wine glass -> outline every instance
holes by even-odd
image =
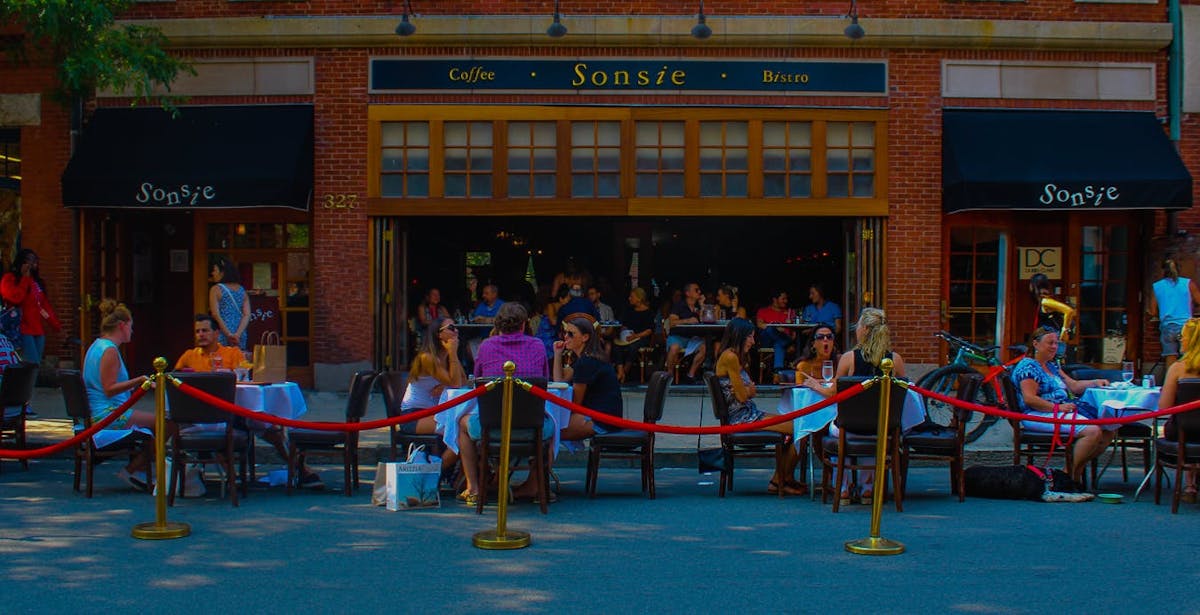
[[[823,385],[827,387],[831,384],[834,374],[834,366],[832,360],[825,360],[822,364],[822,375]]]
[[[1131,361],[1124,361],[1122,364],[1122,379],[1127,384],[1131,384],[1134,377],[1134,363]]]

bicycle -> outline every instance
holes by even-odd
[[[974,402],[981,405],[996,406],[1005,399],[999,378],[1008,376],[1010,368],[1024,356],[1022,351],[1015,358],[1007,362],[1001,362],[995,355],[1000,346],[982,347],[944,331],[940,331],[934,336],[946,340],[954,356],[948,364],[929,372],[917,381],[917,386],[951,397],[955,396],[959,376],[963,374],[977,374],[981,372],[973,365],[980,364],[988,366]],[[999,417],[975,412],[965,427],[965,443],[973,442],[998,421]],[[926,421],[945,425],[950,423],[954,411],[950,404],[930,398],[926,398]]]

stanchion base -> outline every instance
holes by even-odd
[[[181,538],[190,535],[190,525],[182,522],[171,522],[169,521],[160,526],[157,522],[146,522],[135,525],[131,533],[134,538],[149,540],[159,540]]]
[[[527,532],[509,529],[504,536],[500,536],[496,530],[489,530],[476,533],[473,537],[473,544],[476,548],[491,550],[513,550],[528,547],[531,543],[531,535]]]
[[[905,546],[901,543],[880,537],[870,537],[857,540],[845,542],[845,549],[849,552],[864,555],[897,555],[905,552]]]

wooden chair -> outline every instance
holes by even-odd
[[[642,491],[652,499],[656,497],[654,469],[654,457],[655,433],[650,431],[624,429],[603,434],[597,434],[591,438],[585,484],[585,489],[590,497],[595,497],[599,466],[602,457],[640,459],[641,467]],[[650,424],[658,423],[662,416],[668,387],[672,378],[665,370],[652,373],[646,390],[643,407],[642,422]]]
[[[100,448],[95,447],[93,439],[89,438],[80,443],[74,450],[74,491],[80,492],[81,478],[85,476],[85,497],[93,498],[94,470],[96,465],[105,460],[118,457],[131,457],[141,450],[144,438],[138,436],[137,432],[133,432],[127,437]],[[93,422],[84,381],[79,370],[57,370],[67,415],[74,421],[77,431],[91,427]]]
[[[26,414],[29,409],[39,370],[38,364],[27,362],[6,365],[3,371],[3,378],[0,384],[0,447],[5,442],[11,442],[15,449],[24,449],[26,444]],[[29,467],[29,459],[20,459],[21,467],[27,471]]]
[[[172,469],[168,484],[168,504],[173,506],[178,484],[183,484],[187,463],[207,463],[206,455],[211,455],[222,469],[232,505],[239,506],[237,481],[241,480],[243,497],[247,496],[248,478],[248,451],[252,444],[252,438],[245,426],[244,420],[186,394],[173,385],[168,385],[167,392],[169,417],[180,428],[172,439]],[[232,371],[218,372],[188,372],[172,374],[184,383],[230,403],[234,402],[236,395],[236,376]],[[223,429],[206,429],[201,425],[224,423]],[[198,425],[196,429],[189,429],[189,425]]]
[[[646,371],[647,367],[653,367],[655,363],[655,354],[660,348],[652,342],[637,350],[639,369],[640,367],[640,381],[644,383],[648,381]]]
[[[833,494],[833,512],[838,512],[840,501],[839,489],[843,483],[844,471],[874,470],[876,474],[875,488],[887,488],[886,470],[890,467],[895,488],[894,498],[897,511],[902,512],[903,489],[900,429],[906,390],[893,381],[889,399],[890,403],[885,445],[887,449],[884,468],[876,468],[874,464],[876,451],[879,406],[882,384],[877,384],[859,394],[839,403],[835,423],[840,431],[836,437],[827,435],[822,439],[822,502],[828,492]],[[841,392],[868,379],[860,377],[844,377],[837,380],[837,391]],[[830,475],[836,473],[836,482],[830,483]],[[869,464],[858,460],[870,460]]]
[[[400,425],[389,425],[390,437],[390,459],[397,460],[397,449],[404,456],[410,445],[424,446],[428,454],[441,456],[445,446],[441,436],[437,434],[415,434],[416,422],[408,422]],[[398,371],[385,371],[378,375],[377,380],[385,405],[386,415],[390,418],[400,416],[413,410],[405,410],[401,409],[406,383],[407,373]]]
[[[777,468],[781,465],[786,451],[784,447],[790,445],[790,437],[780,432],[762,430],[721,434],[721,445],[724,452],[725,467],[722,469],[719,484],[719,497],[724,497],[727,489],[732,491],[735,459],[739,457],[775,458]],[[729,424],[729,409],[717,377],[713,372],[705,372],[703,377],[708,389],[714,416],[722,426]],[[779,496],[783,496],[785,490],[779,489]]]
[[[301,477],[297,476],[299,469],[305,466],[306,457],[314,455],[341,458],[344,472],[344,495],[350,497],[354,489],[358,489],[359,475],[359,462],[358,451],[359,431],[347,432],[297,428],[289,430],[289,450],[287,492],[290,496],[293,487]],[[357,423],[365,416],[376,377],[376,371],[359,371],[351,376],[345,414],[345,423]]]
[[[513,390],[513,402],[510,438],[510,463],[521,458],[530,458],[531,479],[537,481],[537,491],[542,514],[548,513],[549,473],[549,446],[552,441],[552,434],[544,434],[542,430],[545,417],[545,402],[514,383]],[[502,434],[501,429],[503,398],[503,383],[498,383],[495,387],[478,398],[481,436],[477,443],[480,484],[477,505],[477,513],[481,514],[487,499],[492,458],[499,459]],[[524,379],[534,386],[545,389],[547,382],[544,378]],[[519,467],[497,469],[510,473]],[[497,497],[509,497],[506,493]]]
[[[766,376],[768,370],[772,370],[770,373],[775,373],[772,371],[775,351],[773,347],[758,347],[758,365],[759,375],[758,382],[763,383],[767,383]]]
[[[902,477],[906,486],[909,461],[915,459],[947,462],[950,468],[951,492],[957,494],[961,503],[965,498],[964,457],[965,427],[974,412],[954,407],[950,423],[909,433],[904,436],[901,450],[903,467]],[[957,390],[957,400],[974,402],[982,379],[979,374],[963,374],[958,377]]]
[[[1184,472],[1200,472],[1200,409],[1174,414],[1171,428],[1176,438],[1158,438],[1155,443],[1155,504],[1160,504],[1162,478],[1168,468],[1175,469],[1171,512],[1176,515],[1185,482]],[[1178,381],[1175,404],[1182,404],[1200,399],[1200,379],[1186,378]]]

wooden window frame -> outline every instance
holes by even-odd
[[[382,216],[569,215],[578,216],[713,216],[717,215],[878,217],[888,215],[887,112],[883,110],[750,108],[608,107],[371,105],[368,109],[368,189],[366,214]],[[507,196],[507,125],[509,121],[558,121],[558,178],[555,198],[513,198]],[[571,197],[571,121],[616,121],[621,123],[621,197]],[[444,197],[442,123],[449,121],[485,121],[493,123],[492,198]],[[763,198],[762,137],[763,122],[812,122],[812,197]],[[684,197],[636,197],[635,124],[639,121],[679,121],[683,116],[685,124]],[[425,121],[430,123],[430,198],[383,197],[380,193],[382,123],[392,121]],[[875,194],[870,197],[827,197],[825,177],[825,122],[873,122],[875,131]],[[699,140],[700,121],[748,122],[748,197],[700,197]]]

